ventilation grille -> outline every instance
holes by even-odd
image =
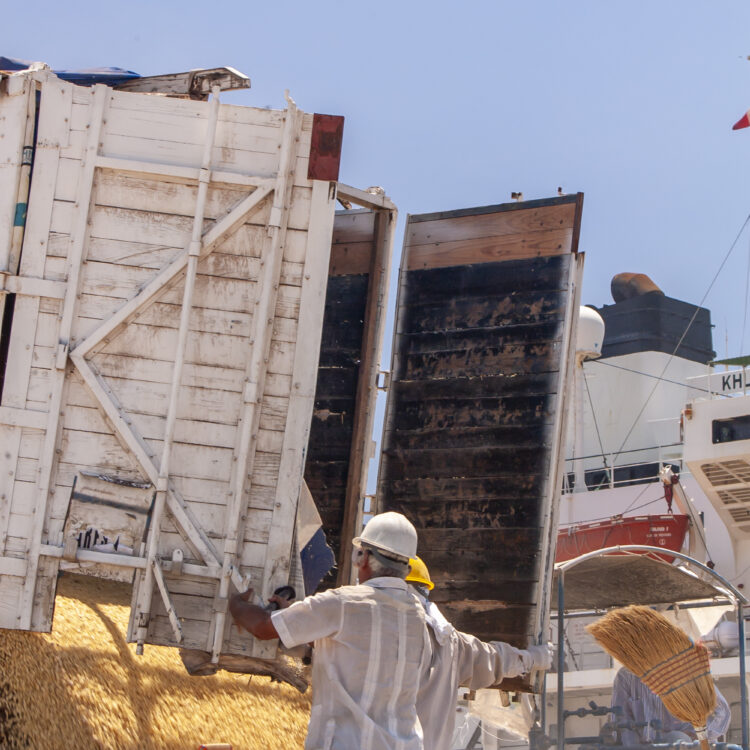
[[[746,488],[717,491],[717,495],[723,504],[727,505],[739,503],[750,503],[750,487]]]
[[[750,521],[750,508],[742,507],[738,507],[736,508],[730,508],[729,512],[733,520],[737,523],[742,523]]]
[[[736,459],[720,462],[708,463],[701,465],[701,469],[712,486],[717,487],[733,484],[746,483],[750,483],[750,463],[743,460]]]

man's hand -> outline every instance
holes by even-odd
[[[552,665],[552,649],[550,644],[544,644],[542,645],[530,645],[527,649],[531,658],[530,670],[535,669],[546,671],[550,669]]]
[[[269,603],[275,603],[278,607],[278,609],[284,609],[289,607],[294,601],[274,594],[269,597]]]

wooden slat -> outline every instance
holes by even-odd
[[[505,297],[526,292],[538,293],[542,291],[548,293],[555,290],[564,291],[562,284],[564,270],[569,259],[563,255],[484,264],[409,271],[407,288],[402,289],[402,297],[399,301],[399,309],[419,304],[435,303],[446,305],[450,299],[469,299],[479,302],[492,298],[502,305]]]
[[[332,276],[345,276],[369,273],[373,251],[372,245],[369,241],[332,246],[331,251],[330,266],[329,271]]]
[[[440,241],[433,244],[419,244],[408,247],[408,270],[437,268],[511,260],[560,255],[570,251],[573,238],[573,228],[543,231],[518,235],[513,234],[493,237],[450,241]]]
[[[431,352],[423,354],[399,354],[394,360],[394,368],[398,367],[404,378],[410,380],[473,377],[478,377],[496,372],[535,373],[556,371],[559,359],[561,340],[525,345],[489,346],[485,349],[459,349]]]
[[[502,298],[469,298],[456,295],[438,302],[407,304],[403,306],[396,333],[411,332],[416,333],[434,331],[438,329],[448,331],[490,327],[504,327],[521,321],[525,324],[532,324],[552,320],[558,320],[565,302],[565,292],[554,290],[544,293],[536,290],[532,292],[513,293]]]
[[[420,245],[510,235],[519,235],[547,230],[573,228],[577,204],[577,195],[570,195],[563,198],[512,204],[506,204],[417,216],[410,216],[404,242],[409,247]]]

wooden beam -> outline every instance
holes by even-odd
[[[396,223],[396,210],[383,210],[376,213],[374,249],[369,270],[369,281],[362,342],[360,367],[355,400],[353,428],[338,560],[337,585],[345,585],[352,582],[352,550],[351,539],[357,535],[362,516],[361,501],[364,495],[369,459],[369,450],[372,434],[377,386],[377,378],[380,367],[379,354],[381,347],[392,241]]]
[[[378,210],[396,211],[398,209],[386,194],[372,193],[339,182],[337,190],[338,197],[352,202],[369,209]]]
[[[25,577],[27,566],[26,560],[17,558],[5,557],[0,557],[0,576],[10,576]]]
[[[6,406],[0,406],[0,423],[5,425],[43,430],[46,428],[47,420],[48,416],[46,412],[18,408]]]
[[[5,293],[12,293],[17,295],[28,296],[44,297],[56,299],[64,299],[67,286],[65,282],[31,277],[6,275],[0,272],[0,294]]]

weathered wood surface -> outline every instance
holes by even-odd
[[[349,582],[351,565],[348,546],[361,516],[366,479],[376,393],[376,384],[384,318],[384,307],[396,211],[389,210],[350,210],[338,212],[335,218],[313,421],[304,478],[319,510],[328,541],[336,555],[338,566],[326,579],[324,586]]]
[[[60,546],[74,478],[83,470],[139,481],[154,480],[162,455],[185,277],[182,269],[141,304],[138,295],[184,256],[190,243],[207,122],[207,104],[106,90],[106,114],[99,139],[89,138],[92,94],[48,75],[42,87],[39,134],[20,276],[44,280],[38,296],[18,295],[2,396],[0,434],[10,466],[0,476],[0,556],[25,559],[38,506],[45,524],[38,542]],[[176,496],[161,526],[159,554],[167,559],[179,547],[189,562],[216,565],[224,550],[226,511],[231,499],[230,476],[238,454],[241,408],[247,389],[246,366],[255,345],[254,330],[269,325],[270,350],[263,360],[264,375],[257,403],[259,418],[251,439],[255,458],[241,487],[242,529],[238,557],[240,574],[277,583],[289,568],[294,516],[312,404],[325,285],[328,275],[335,191],[306,179],[312,117],[301,112],[289,157],[290,188],[275,203],[269,189],[278,182],[280,144],[287,113],[220,105],[203,226],[204,235],[224,226],[228,231],[199,257],[174,434],[169,482]],[[217,584],[188,580],[175,602],[187,632],[207,648]],[[34,591],[32,628],[47,630],[51,621],[57,560],[40,558],[40,580]],[[285,227],[277,259],[281,271],[267,318],[258,314],[263,272],[273,248],[269,236]],[[0,608],[14,608],[24,582],[15,578],[6,587],[11,606],[0,597]],[[170,625],[162,633],[159,614],[153,620],[155,641],[173,643]],[[41,482],[50,486],[46,513],[37,491]],[[252,207],[252,194],[258,184],[265,198]],[[67,360],[67,340],[73,353],[80,345],[84,354]],[[227,647],[235,648],[238,639],[227,632]],[[114,317],[118,323],[96,338]],[[246,636],[241,652],[253,648]]]
[[[305,469],[305,479],[322,518],[328,542],[339,559],[347,477],[350,469],[349,456],[353,435],[354,407],[364,331],[364,317],[369,285],[369,273],[339,273],[334,264],[338,262],[336,249],[344,233],[351,230],[351,221],[338,213],[335,223],[324,320],[313,415]],[[326,579],[326,585],[332,585],[336,578],[335,569]],[[367,262],[374,248],[371,234]],[[356,219],[370,215],[358,213]],[[369,221],[370,232],[374,225]]]
[[[557,410],[564,408],[560,372],[566,372],[568,332],[571,324],[570,286],[575,263],[581,197],[573,197],[409,217],[406,229],[394,337],[391,383],[386,410],[378,488],[378,509],[402,511],[419,529],[419,554],[426,561],[436,585],[432,597],[455,626],[485,639],[501,639],[523,647],[534,636],[537,616],[546,593],[540,589],[546,562],[543,534],[552,511],[546,506],[558,468],[552,462],[558,440]]]

